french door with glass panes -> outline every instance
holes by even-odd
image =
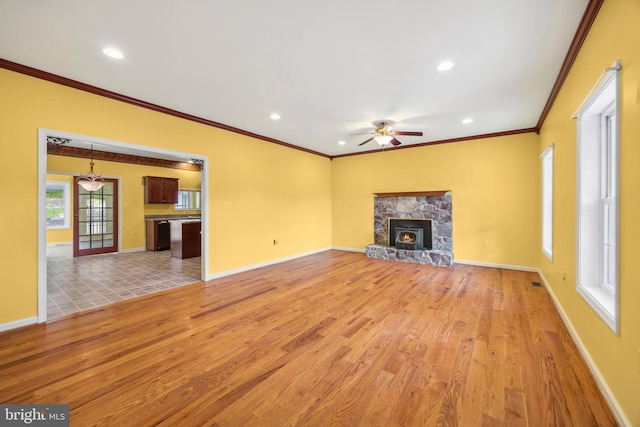
[[[118,179],[104,179],[105,185],[100,189],[90,193],[75,182],[74,189],[74,242],[73,257],[80,256],[116,252],[118,247],[118,220],[117,215],[118,211],[117,196]]]

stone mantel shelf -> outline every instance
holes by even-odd
[[[407,192],[399,192],[377,193],[373,193],[375,197],[406,197],[429,196],[442,196],[450,192],[450,190],[441,190],[437,191],[429,191]]]

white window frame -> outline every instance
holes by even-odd
[[[607,69],[576,112],[577,124],[577,264],[577,291],[612,330],[615,334],[619,334],[619,238],[620,138],[620,65],[618,61],[612,67]]]
[[[542,161],[542,252],[546,255],[549,260],[552,260],[553,234],[553,179],[554,175],[553,171],[554,159],[553,161],[554,151],[554,146],[553,144],[546,148],[540,157]]]
[[[62,181],[46,180],[46,187],[53,186],[62,187],[62,194],[64,214],[64,223],[60,225],[51,225],[47,224],[47,230],[69,229],[71,227],[70,218],[72,214],[70,204],[70,192],[71,190],[70,183],[66,181]],[[46,199],[46,189],[45,191],[45,201]]]

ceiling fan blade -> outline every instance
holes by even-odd
[[[395,135],[414,136],[423,136],[423,132],[414,132],[398,131],[394,131]]]
[[[357,145],[360,146],[361,146],[365,144],[374,139],[373,137],[371,138],[370,138],[367,140]]]
[[[397,146],[401,144],[402,143],[395,138],[393,138],[390,142],[392,145]]]

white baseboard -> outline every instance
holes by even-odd
[[[477,261],[461,260],[456,258],[454,261],[455,264],[460,264],[485,267],[498,268],[504,269],[525,271],[532,272],[539,272],[539,269],[532,267],[503,264],[490,263]]]
[[[539,272],[539,269],[531,267],[503,264],[489,263],[485,262],[464,260],[454,259],[454,263],[459,264],[478,266],[497,268],[525,271],[532,272]],[[361,248],[357,248],[337,246],[333,246],[332,249],[345,251],[365,253],[367,249]]]
[[[224,271],[207,275],[205,281],[207,281],[232,275],[244,272],[263,267],[273,265],[292,260],[306,256],[326,251],[332,248],[325,248],[307,252],[298,254],[291,256],[276,259],[260,263],[249,265],[234,269]]]
[[[618,424],[624,427],[632,427],[632,425],[624,413],[618,402],[597,367],[573,326],[567,315],[552,290],[542,272],[538,268],[537,272],[542,280],[544,286],[551,298],[573,340],[584,359],[596,382],[596,384],[612,412]]]
[[[68,245],[72,245],[73,243],[73,241],[69,241],[67,242],[57,242],[47,243],[47,246],[55,246]]]
[[[39,321],[38,320],[37,316],[27,318],[18,320],[2,324],[0,324],[0,332],[17,328],[37,323]]]
[[[531,267],[503,264],[489,263],[485,262],[464,260],[454,259],[454,263],[459,264],[478,266],[497,268],[525,271],[532,272],[539,272],[539,269]],[[338,250],[354,252],[365,253],[367,249],[361,248],[357,248],[337,246],[334,246],[330,249]]]
[[[367,249],[361,248],[344,247],[340,246],[334,246],[330,249],[337,250],[353,252],[365,253]]]
[[[118,252],[121,253],[129,253],[138,252],[142,252],[146,251],[146,247],[141,247],[137,248],[134,248],[124,249]]]

